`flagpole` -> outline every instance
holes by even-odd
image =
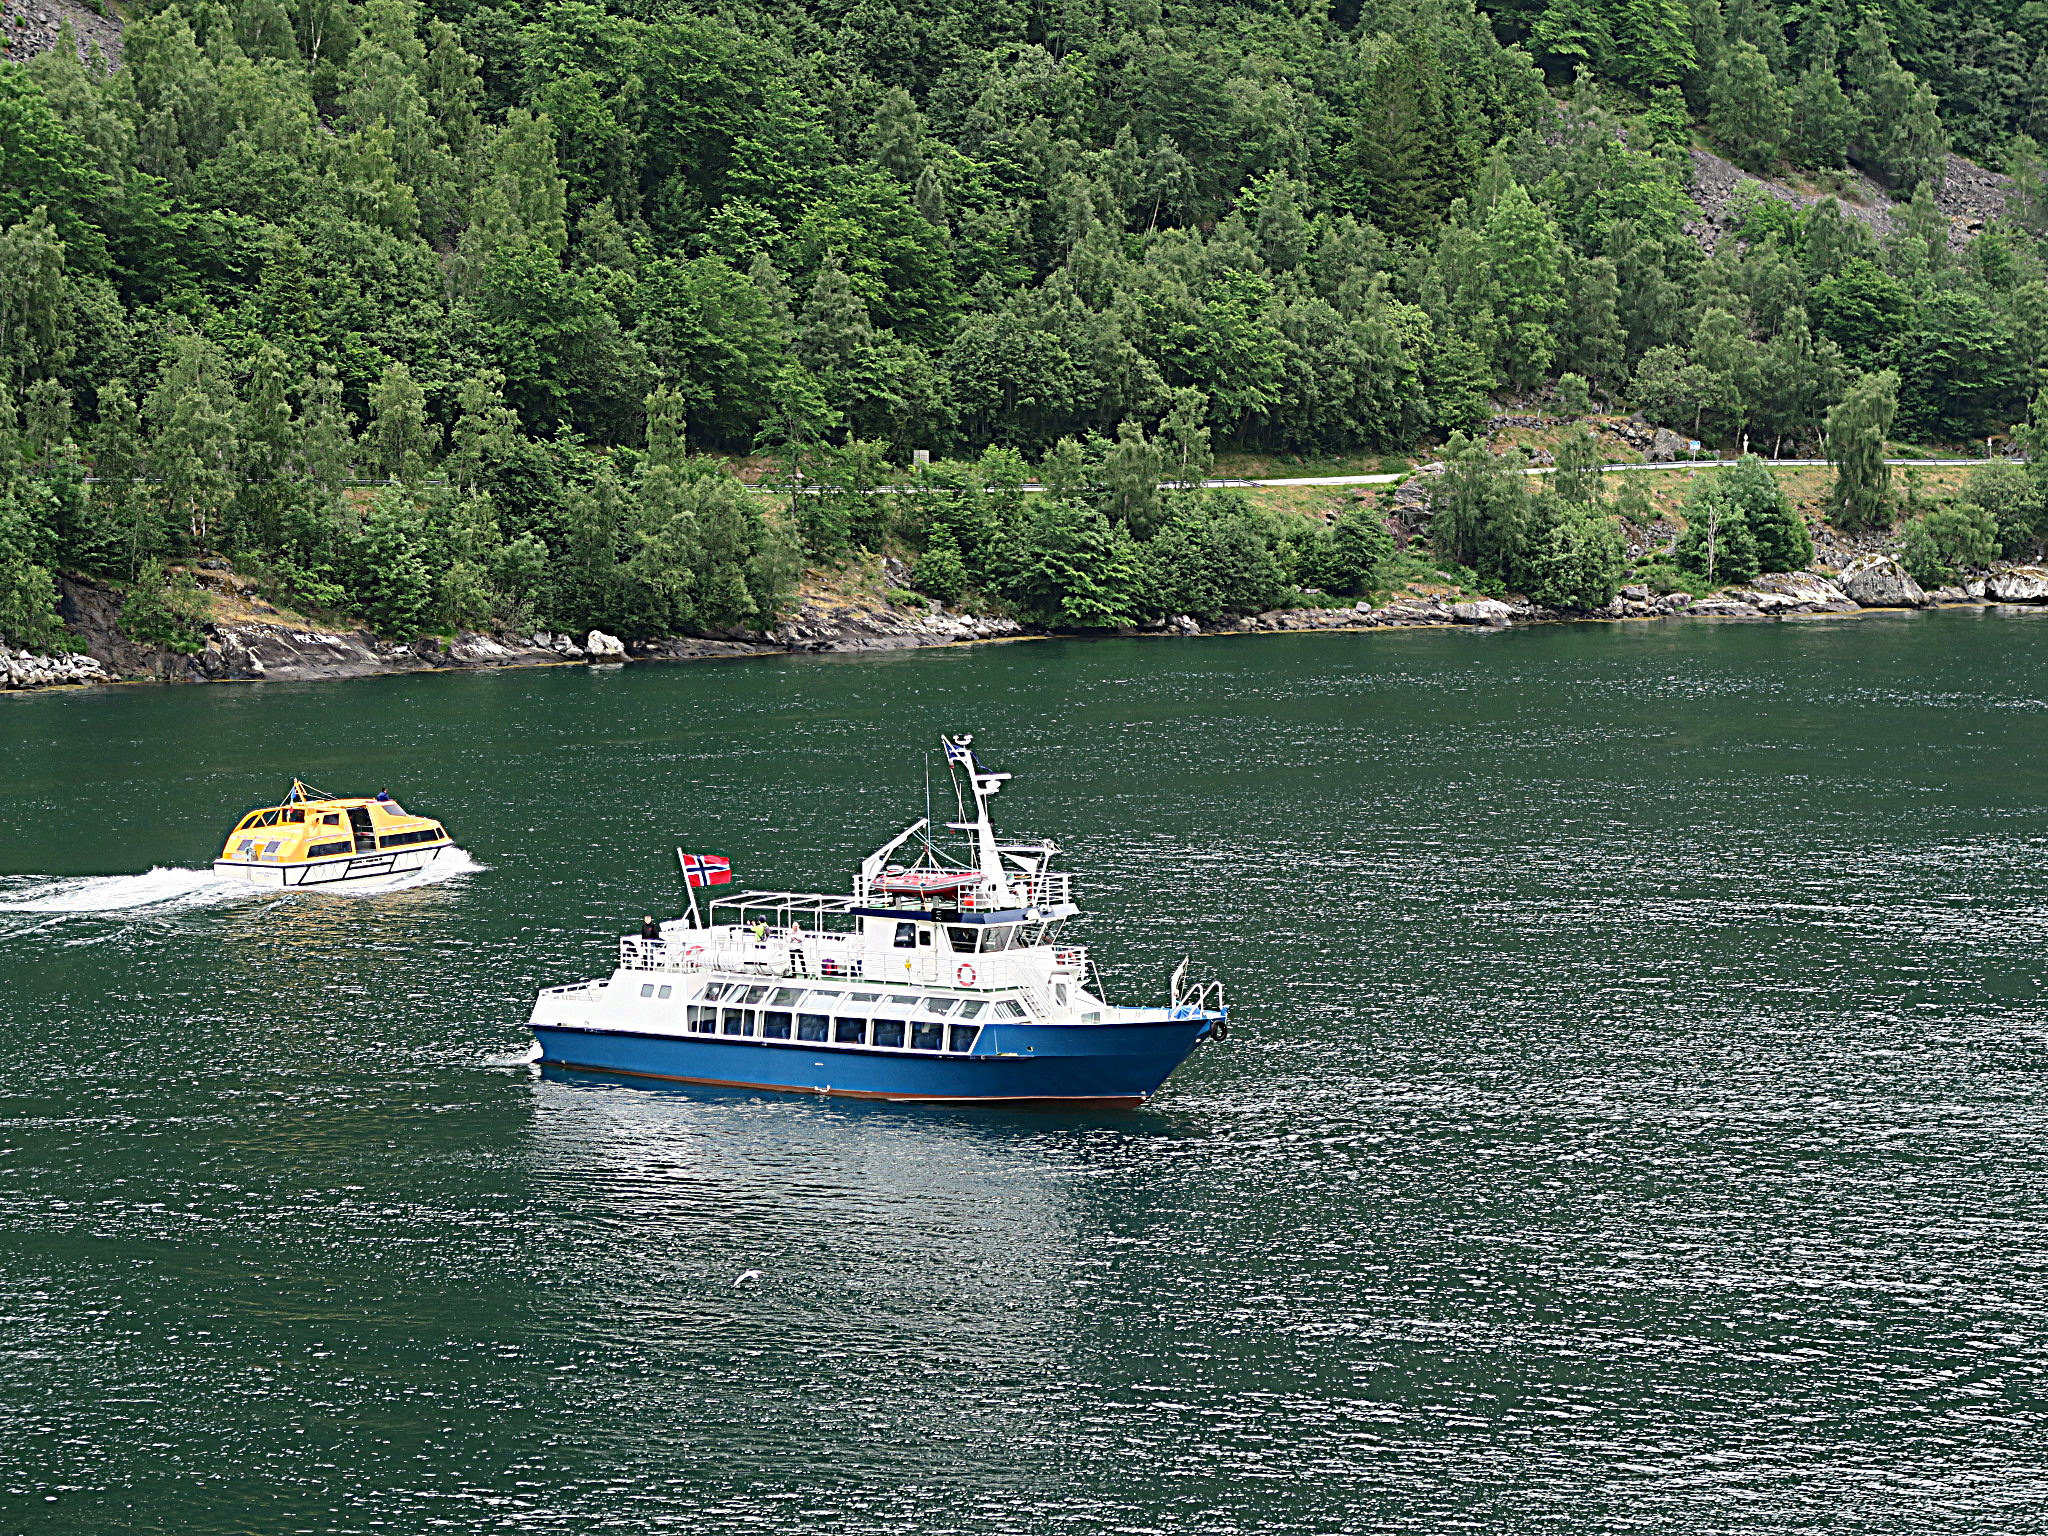
[[[694,929],[702,927],[696,895],[696,885],[690,878],[684,849],[678,848],[677,853],[679,868],[684,880],[690,907],[690,921],[688,926]]]

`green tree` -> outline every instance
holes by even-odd
[[[1803,571],[1815,556],[1810,530],[1793,506],[1767,464],[1760,457],[1746,454],[1722,478],[1722,487],[1730,501],[1738,508],[1755,545],[1760,570],[1770,572]]]
[[[1885,442],[1896,414],[1899,379],[1894,371],[1861,375],[1826,417],[1826,452],[1836,474],[1829,496],[1830,518],[1848,532],[1890,525],[1894,514],[1890,470],[1884,461]]]
[[[1740,505],[1731,495],[1726,475],[1714,474],[1698,478],[1689,489],[1682,508],[1686,526],[1673,547],[1676,562],[1711,585],[1728,585],[1752,580],[1761,570],[1760,556]]]
[[[1608,605],[1619,589],[1627,568],[1627,544],[1619,526],[1603,505],[1543,497],[1535,518],[1537,529],[1527,559],[1523,582],[1531,599],[1545,606],[1590,611]]]
[[[1444,451],[1445,471],[1431,491],[1430,539],[1443,555],[1490,577],[1507,581],[1519,572],[1533,530],[1534,515],[1525,475],[1526,461],[1519,451],[1496,456],[1484,442],[1453,434]]]
[[[1495,361],[1510,382],[1527,388],[1546,375],[1557,347],[1552,325],[1565,306],[1561,270],[1565,250],[1552,222],[1518,183],[1510,186],[1487,219],[1484,235],[1490,305],[1501,327]]]
[[[1709,127],[1718,142],[1727,148],[1736,163],[1756,172],[1767,172],[1782,153],[1791,124],[1790,108],[1767,60],[1757,48],[1745,41],[1736,42],[1725,51],[1709,87]]]
[[[1998,554],[2000,545],[1999,529],[1994,515],[1982,505],[1959,499],[1935,507],[1909,520],[1903,529],[1901,560],[1914,579],[1926,587],[1940,587],[1954,582],[1963,570],[1984,567]]]

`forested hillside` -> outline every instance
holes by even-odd
[[[396,634],[510,623],[637,635],[766,626],[803,568],[895,548],[930,592],[1081,627],[1284,601],[1297,587],[1362,591],[1392,547],[1375,515],[1287,527],[1230,496],[1155,488],[1199,476],[1217,447],[1391,451],[1478,428],[1501,393],[1624,404],[1718,440],[1814,444],[1831,409],[1898,435],[1960,440],[2022,419],[2048,355],[2037,137],[2048,138],[2048,9],[1698,0],[1374,0],[728,1],[171,0],[128,5],[120,68],[60,45],[0,73],[0,637],[58,645],[53,575],[73,571],[129,588],[129,627],[181,644],[195,599],[177,564],[219,554],[306,611],[352,615]],[[1837,206],[1754,201],[1711,255],[1695,236],[1687,151],[1695,141],[1824,194],[1853,163],[1905,204],[1884,241]],[[2019,178],[2010,218],[1962,245],[1934,197],[1951,144]],[[1519,509],[1474,569],[1508,580],[1575,534],[1557,496]],[[755,452],[812,492],[771,498],[743,489],[705,451]],[[940,459],[908,497],[860,494],[917,448]]]

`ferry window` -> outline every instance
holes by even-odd
[[[841,1017],[835,1020],[833,1041],[843,1044],[863,1044],[866,1040],[867,1021],[863,1019]]]
[[[956,1000],[940,998],[929,998],[924,1001],[923,1006],[927,1011],[940,1014],[951,1013],[956,1005]]]
[[[747,1036],[753,1033],[751,1010],[739,1008],[725,1008],[722,1013],[722,1033],[729,1036]]]
[[[970,926],[949,926],[946,931],[953,950],[962,953],[970,953],[975,951],[977,930]]]
[[[814,1013],[800,1013],[797,1020],[797,1039],[809,1042],[825,1042],[828,1038],[830,1020],[826,1015]]]
[[[672,997],[673,989],[672,985],[663,985],[658,988],[657,997],[660,999],[668,999]]]
[[[711,983],[706,986],[702,995],[704,1000],[708,1002],[715,1002],[721,1000],[726,994],[729,989],[727,984],[719,983]]]
[[[766,987],[752,987],[747,990],[744,999],[745,1003],[758,1004],[766,1000],[771,989]]]
[[[1014,1001],[1004,1001],[995,1005],[995,1016],[1014,1019],[1026,1017],[1026,1011],[1021,1004]]]
[[[957,1025],[950,1026],[948,1050],[963,1054],[974,1050],[979,1031],[979,1026]]]
[[[915,948],[917,943],[917,925],[910,922],[899,922],[896,926],[894,948]]]
[[[793,1015],[786,1011],[765,1011],[762,1016],[762,1034],[765,1038],[783,1040],[791,1038],[793,1023]]]
[[[793,988],[777,988],[768,1001],[774,1006],[780,1008],[791,1008],[802,998],[801,990]]]
[[[716,1033],[718,1021],[718,1009],[714,1007],[693,1006],[688,1009],[689,1026],[692,1032],[708,1034]]]
[[[640,996],[644,998],[653,996],[655,991],[654,984],[651,983],[647,984],[643,984],[640,989]]]
[[[1056,1004],[1064,1008],[1069,1002],[1069,987],[1065,984],[1056,984],[1054,989]]]
[[[898,1048],[903,1046],[905,1038],[905,1024],[903,1020],[877,1019],[873,1023],[873,1042],[876,1046]]]
[[[849,1001],[856,1003],[871,1003],[877,1001],[881,998],[881,994],[873,992],[854,992],[847,995]]]
[[[963,1001],[960,1006],[959,1012],[962,1018],[973,1018],[979,1016],[983,1011],[986,1005],[980,1001]]]
[[[913,1022],[911,1044],[913,1049],[930,1050],[938,1050],[943,1048],[944,1026],[936,1021],[929,1021],[921,1019]]]
[[[933,943],[933,932],[928,926],[919,930],[917,936],[917,942],[920,947],[931,947]]]

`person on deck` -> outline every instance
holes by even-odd
[[[649,941],[660,940],[660,926],[654,917],[647,915],[642,920],[640,935],[642,940]]]

